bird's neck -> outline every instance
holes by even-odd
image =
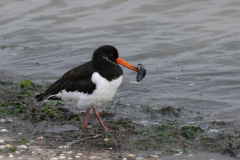
[[[93,63],[93,66],[100,75],[105,78],[109,81],[113,81],[112,80],[117,78],[121,76],[123,73],[123,72],[120,66],[116,64],[116,65],[109,63],[110,64],[99,63],[97,64]]]

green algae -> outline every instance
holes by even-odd
[[[6,101],[2,101],[0,106],[5,107],[3,106],[7,106],[7,102]]]
[[[168,149],[164,151],[161,153],[164,155],[173,155],[179,153],[181,151]]]
[[[57,112],[53,111],[52,110],[50,107],[46,107],[43,109],[44,113],[51,115],[55,114]]]
[[[30,85],[34,85],[35,84],[31,81],[29,80],[25,80],[22,82],[16,83],[19,84],[22,88],[26,87],[30,87]]]
[[[2,150],[1,153],[4,154],[8,153],[12,153],[16,151],[16,148],[7,148],[9,149]]]
[[[3,50],[8,47],[6,45],[2,45],[1,48]]]
[[[120,124],[120,122],[118,121],[114,121],[114,124]]]
[[[26,91],[24,91],[20,93],[24,94],[31,95],[31,92]]]
[[[171,136],[168,134],[164,134],[160,132],[156,134],[158,135],[156,136],[162,136],[167,137]]]
[[[27,140],[23,137],[22,136],[21,141],[25,141]]]

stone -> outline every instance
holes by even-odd
[[[135,157],[135,155],[134,154],[130,154],[127,156],[131,157]]]
[[[64,156],[59,156],[59,159],[66,159],[66,157]]]
[[[1,129],[0,132],[7,132],[9,131],[5,129]]]
[[[26,149],[28,147],[25,145],[21,145],[17,147],[20,148]]]
[[[88,158],[91,159],[101,159],[101,157],[91,156],[93,157]]]
[[[9,154],[9,158],[13,158],[14,156],[11,154]]]

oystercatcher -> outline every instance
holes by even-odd
[[[82,127],[88,128],[88,118],[90,109],[93,109],[93,112],[96,117],[104,130],[105,131],[111,131],[106,127],[105,127],[99,116],[99,114],[96,109],[96,107],[101,106],[109,102],[113,97],[122,81],[123,72],[121,68],[118,64],[120,64],[136,72],[137,72],[137,68],[120,58],[119,58],[117,49],[115,47],[108,45],[104,45],[95,50],[92,57],[92,60],[72,69],[67,72],[58,80],[54,83],[42,94],[36,95],[37,101],[41,101],[45,99],[52,100],[61,100],[68,104],[73,105],[80,109],[86,109],[86,114],[85,121]]]

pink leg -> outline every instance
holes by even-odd
[[[110,130],[106,127],[104,125],[99,116],[99,114],[95,108],[93,108],[93,111],[96,117],[101,125],[105,132],[108,131],[113,131],[111,130]]]
[[[88,128],[89,126],[88,125],[88,121],[89,113],[90,109],[88,109],[86,110],[85,123],[84,121],[83,127]]]

